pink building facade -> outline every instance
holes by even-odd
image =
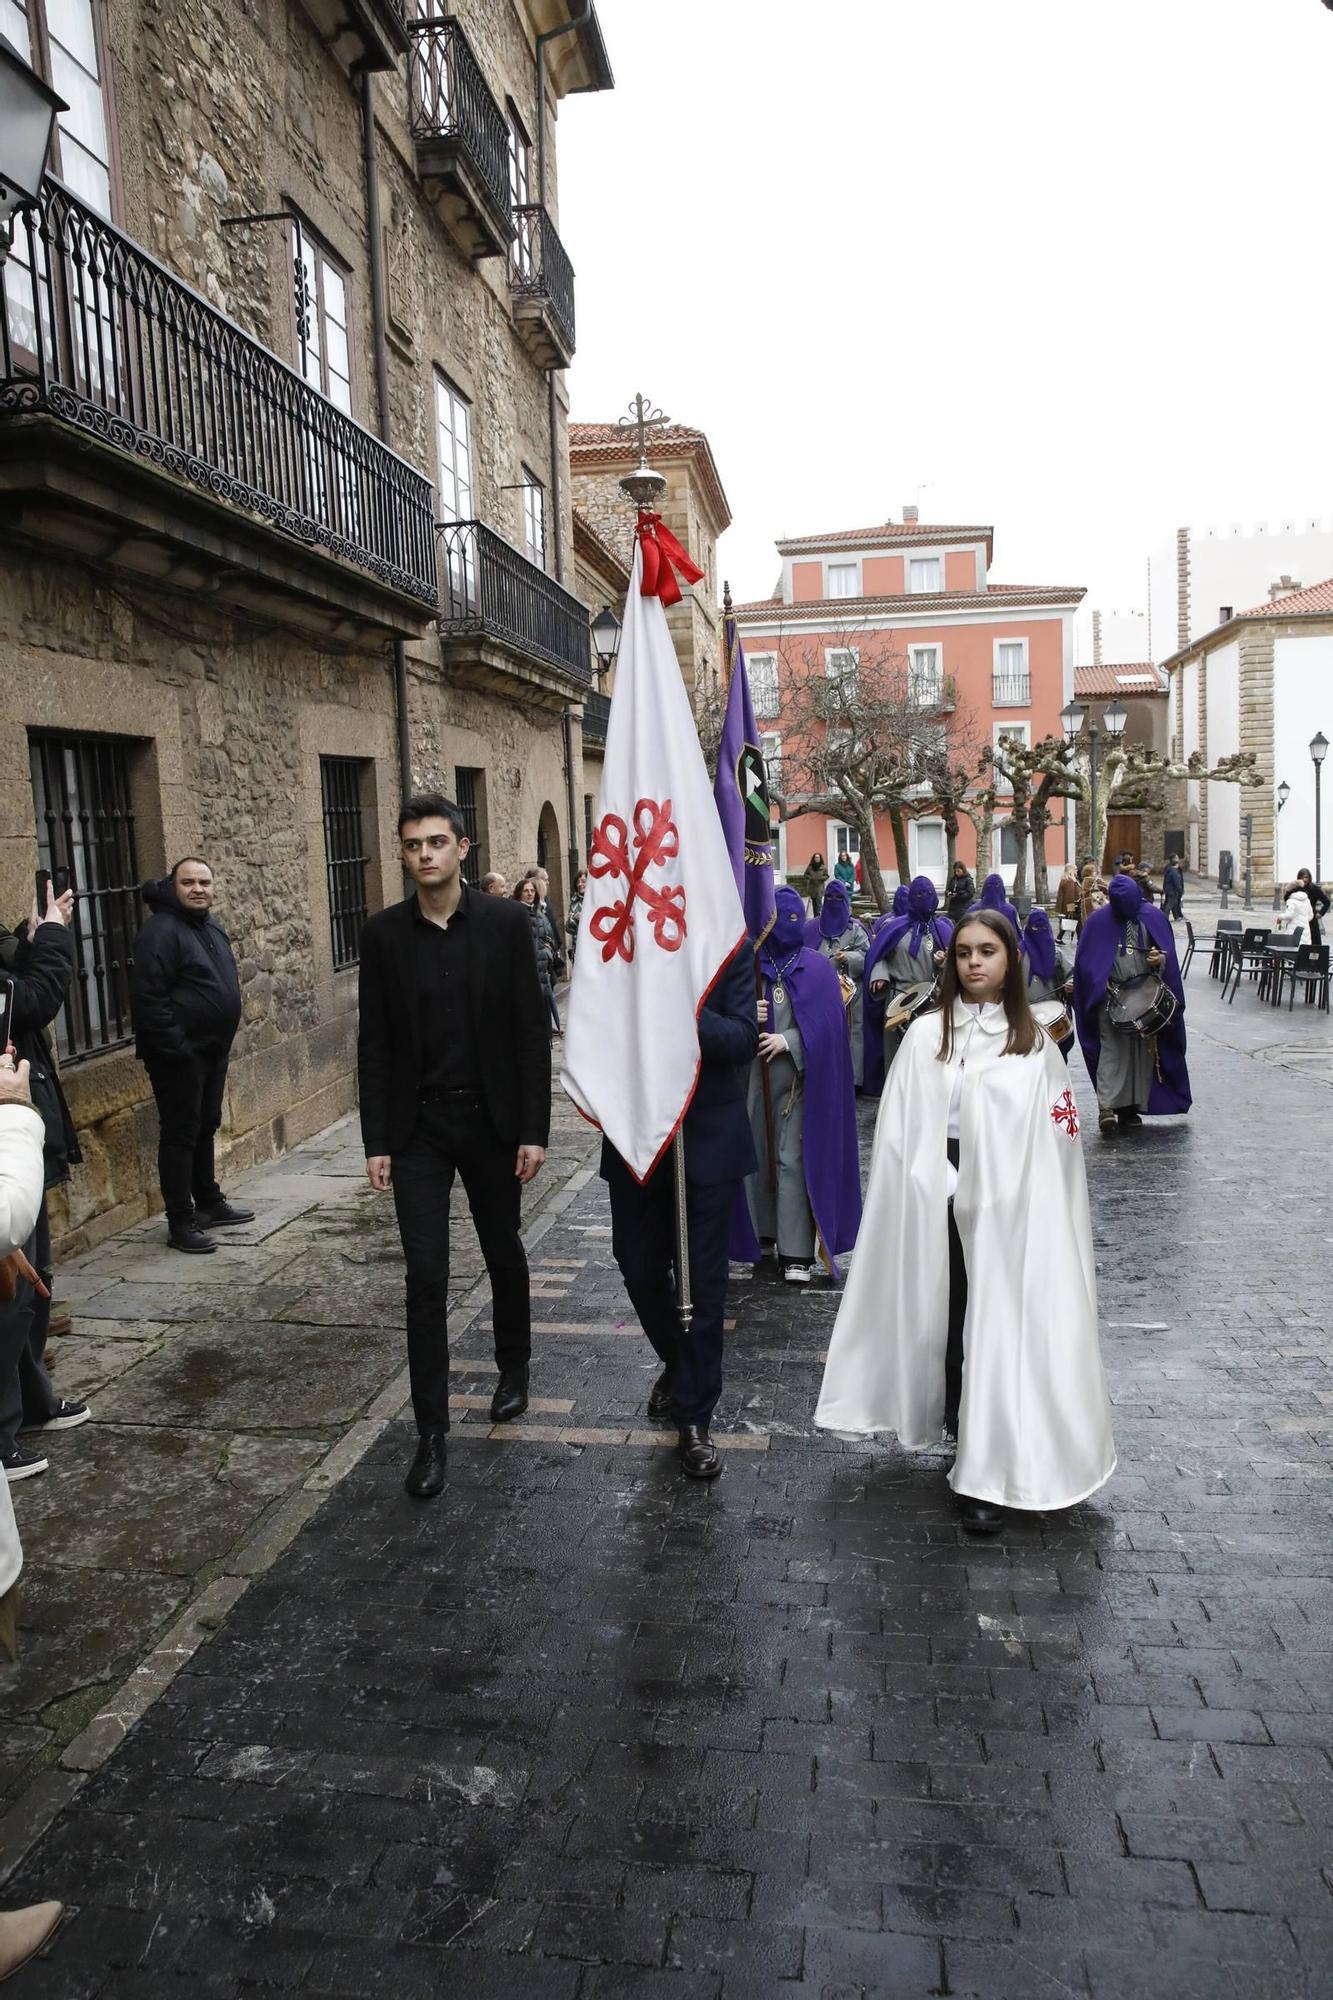
[[[767,754],[782,756],[785,686],[822,654],[830,673],[851,653],[899,656],[928,707],[932,686],[942,698],[932,720],[960,742],[998,744],[1006,734],[1033,743],[1062,730],[1060,714],[1074,691],[1074,612],[1085,594],[1081,588],[991,583],[992,528],[920,524],[909,507],[902,522],[780,541],[782,577],[774,598],[735,606]],[[832,867],[838,848],[856,849],[856,832],[835,817],[809,812],[787,820],[780,836],[780,867],[795,876],[818,850]],[[909,825],[909,868],[943,885],[947,866],[943,822],[925,813]],[[974,830],[965,819],[959,831],[958,857],[980,875],[996,867],[1011,881],[1017,856],[1000,801],[991,855],[978,858]],[[1047,837],[1047,864],[1061,865],[1073,836],[1059,804]],[[890,885],[898,880],[892,838],[886,817],[878,829],[879,860]]]

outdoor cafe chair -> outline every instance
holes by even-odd
[[[1253,981],[1261,975],[1267,962],[1270,932],[1266,929],[1255,928],[1245,930],[1238,946],[1234,950],[1231,972],[1231,989],[1227,996],[1229,1004],[1234,1003],[1234,998],[1242,976],[1248,973]]]
[[[1211,939],[1201,939],[1200,943],[1212,945],[1209,969],[1209,977],[1226,980],[1230,974],[1232,953],[1240,947],[1243,927],[1239,919],[1217,918],[1215,925],[1215,936]]]
[[[1295,947],[1294,952],[1279,965],[1277,972],[1279,1003],[1283,985],[1288,979],[1292,983],[1288,1007],[1292,1012],[1298,982],[1303,986],[1306,1004],[1316,1004],[1326,1013],[1330,1011],[1330,946],[1303,943]]]

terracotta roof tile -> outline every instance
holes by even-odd
[[[988,525],[947,525],[923,523],[888,523],[869,527],[837,530],[823,534],[779,538],[776,545],[780,554],[785,554],[866,545],[890,546],[895,543],[925,540],[937,542],[983,539],[990,545],[994,529]]]
[[[1168,681],[1163,671],[1151,662],[1135,663],[1093,664],[1075,667],[1074,690],[1076,697],[1101,698],[1164,694],[1168,691]]]
[[[1238,612],[1235,616],[1245,619],[1265,619],[1276,616],[1333,614],[1333,578],[1316,585],[1280,596],[1276,599]]]
[[[1038,586],[1008,585],[987,587],[985,592],[918,593],[889,596],[827,599],[786,604],[776,597],[734,605],[735,614],[741,618],[773,620],[775,616],[804,622],[814,617],[833,625],[852,614],[859,620],[879,612],[898,614],[914,611],[985,608],[1001,598],[1006,608],[1043,607],[1080,604],[1086,592],[1083,586]]]
[[[697,462],[718,518],[720,534],[731,522],[732,516],[706,433],[694,427],[670,424],[653,431],[648,448],[649,461],[674,462],[686,457]],[[630,466],[637,462],[637,449],[630,432],[613,423],[571,422],[568,427],[571,471],[590,470],[598,466],[622,464]]]

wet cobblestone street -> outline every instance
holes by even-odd
[[[1328,1086],[1199,1035],[1191,1044],[1195,1114],[1108,1143],[1097,1138],[1086,1077],[1078,1070],[1120,1468],[1097,1499],[1065,1516],[1017,1518],[990,1544],[963,1536],[943,1480],[946,1461],[814,1434],[810,1419],[837,1294],[738,1282],[720,1430],[726,1473],[711,1490],[688,1485],[643,1413],[655,1363],[627,1319],[601,1183],[591,1180],[542,1237],[532,1410],[503,1435],[489,1433],[490,1343],[484,1318],[461,1339],[447,1492],[423,1508],[402,1493],[410,1427],[395,1420],[248,1592],[5,1885],[6,1904],[53,1893],[75,1906],[52,1951],[17,1982],[24,2000],[124,2000],[262,1992],[457,2000],[759,2000],[759,1996],[949,1995],[1012,2000],[1312,2000],[1333,1993],[1333,1378],[1326,1302],[1332,1226]],[[330,1378],[358,1334],[336,1325],[324,1351]]]

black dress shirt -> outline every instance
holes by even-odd
[[[445,927],[433,922],[415,904],[413,932],[417,995],[421,1040],[423,1089],[478,1089],[479,1077],[468,990],[469,925],[467,920],[470,890],[463,884],[456,911]]]

